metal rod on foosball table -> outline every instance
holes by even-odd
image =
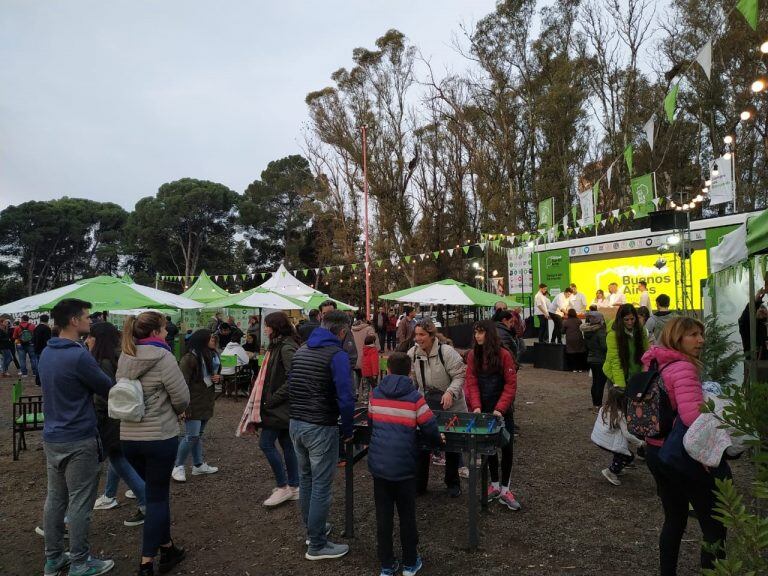
[[[343,536],[346,538],[354,538],[354,479],[353,475],[354,459],[354,446],[353,441],[344,442],[345,468],[345,524]]]
[[[476,453],[474,435],[470,435],[469,440],[469,456],[470,460],[469,465],[469,525],[468,529],[469,547],[472,551],[477,549],[478,545],[478,530],[477,525],[478,521],[477,498],[477,478]]]

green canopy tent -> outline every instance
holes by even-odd
[[[304,302],[304,310],[319,309],[320,304],[328,300],[331,300],[336,303],[338,311],[358,311],[357,307],[345,303],[330,297],[326,294],[321,294],[319,293],[306,296],[297,297],[294,299]]]
[[[75,298],[91,302],[93,309],[110,311],[117,310],[148,309],[171,310],[197,309],[201,307],[200,303],[182,296],[144,286],[118,278],[109,276],[99,276],[81,281],[0,306],[0,313],[14,314],[37,311],[49,311],[60,301],[67,298]]]
[[[206,304],[226,297],[231,294],[214,283],[203,269],[199,276],[195,281],[181,296]]]
[[[428,284],[414,287],[383,295],[379,299],[407,303],[455,305],[493,307],[496,302],[503,301],[509,306],[523,306],[509,297],[502,297],[495,294],[483,291],[471,286],[452,279],[446,279]]]
[[[250,290],[235,294],[232,294],[205,304],[204,309],[209,310],[214,309],[235,308],[289,310],[301,310],[305,304],[295,298],[279,294],[270,290],[261,287],[257,287]]]

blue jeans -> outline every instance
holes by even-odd
[[[65,513],[69,524],[71,563],[79,568],[88,558],[90,551],[88,538],[92,511],[96,496],[100,471],[98,439],[94,437],[74,442],[59,443],[43,442],[47,472],[47,496],[44,509],[45,554],[47,560],[58,561],[64,553]]]
[[[194,466],[199,466],[204,462],[203,457],[202,436],[208,420],[185,420],[185,426],[186,434],[181,440],[178,447],[178,451],[175,466],[184,466],[191,451]]]
[[[300,472],[300,501],[302,518],[307,530],[311,550],[323,549],[327,542],[325,527],[332,497],[332,487],[339,454],[339,436],[338,425],[328,426],[313,424],[291,418],[289,427],[290,435],[294,445]]]
[[[34,350],[33,344],[31,342],[26,344],[18,344],[16,345],[19,364],[22,375],[27,375],[27,370],[26,355],[28,354],[30,359],[32,372],[37,372],[37,357]]]
[[[146,504],[145,484],[142,479],[122,454],[117,453],[110,456],[109,460],[104,494],[110,498],[115,498],[120,479],[124,481],[134,493],[137,499],[139,508],[144,512]]]
[[[19,365],[17,360],[12,349],[2,349],[2,368],[1,372],[7,373],[12,363],[16,365],[17,369],[19,369]]]
[[[127,460],[145,482],[146,502],[145,522],[143,528],[141,556],[152,557],[157,556],[159,547],[171,542],[170,523],[170,480],[178,445],[178,436],[166,440],[148,441],[122,441],[123,452]]]
[[[265,455],[273,471],[276,481],[278,487],[285,487],[287,483],[292,487],[299,487],[298,465],[293,445],[288,430],[282,429],[266,428],[262,428],[259,442],[259,446]],[[278,441],[283,451],[282,458],[279,451],[275,446]]]

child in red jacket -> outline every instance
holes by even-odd
[[[361,386],[359,398],[367,403],[370,391],[375,387],[378,381],[379,371],[379,351],[376,345],[376,337],[371,334],[364,339],[363,358],[361,370],[362,374]]]

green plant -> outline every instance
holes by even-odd
[[[762,382],[748,386],[730,386],[726,388],[723,397],[731,401],[718,417],[724,425],[733,429],[732,435],[748,437],[745,442],[749,447],[749,460],[754,465],[755,477],[749,494],[741,494],[731,479],[717,482],[717,503],[714,516],[728,529],[728,537],[724,544],[725,558],[717,560],[713,569],[703,571],[707,576],[755,576],[768,573],[768,517],[765,510],[765,502],[768,498],[768,383]],[[714,403],[710,400],[705,408],[711,413],[714,409]]]
[[[724,325],[720,324],[716,315],[712,315],[705,318],[705,343],[701,355],[704,366],[701,379],[718,382],[722,386],[727,386],[734,383],[733,373],[737,373],[737,367],[743,362],[743,356],[740,345],[733,341],[731,337],[735,330],[735,324]]]

